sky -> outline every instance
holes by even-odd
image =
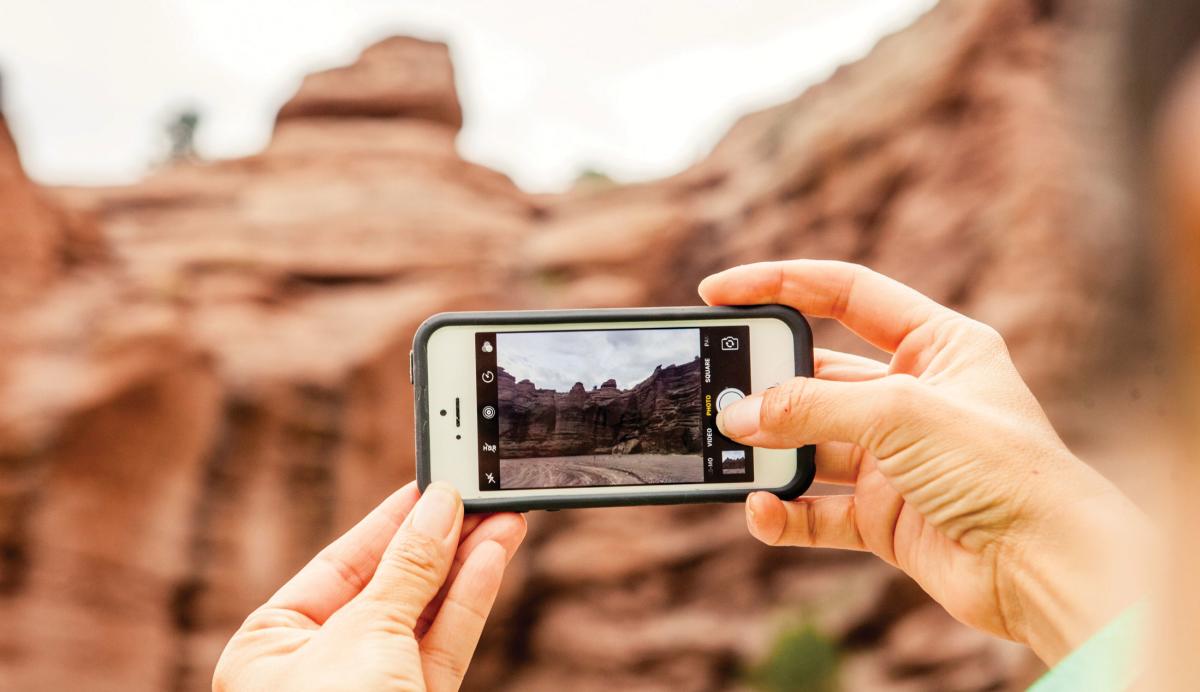
[[[864,55],[881,36],[903,27],[934,4],[934,0],[606,0],[441,0],[0,0],[0,72],[3,76],[3,104],[32,177],[48,184],[110,184],[134,182],[166,154],[165,123],[183,109],[195,107],[204,115],[196,142],[203,157],[222,158],[252,154],[267,144],[274,115],[308,72],[351,62],[365,45],[399,32],[450,43],[467,121],[458,143],[465,157],[504,171],[531,192],[564,190],[585,169],[599,170],[625,182],[671,175],[706,153],[741,113],[788,99],[841,64]]]
[[[497,364],[519,380],[527,379],[535,383],[538,388],[567,392],[578,382],[591,389],[599,386],[609,379],[615,379],[619,389],[628,389],[646,379],[656,367],[690,362],[700,356],[699,329],[635,329],[599,331],[502,333],[497,335]]]

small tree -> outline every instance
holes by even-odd
[[[169,144],[168,162],[172,163],[181,161],[194,160],[197,156],[195,148],[195,137],[201,118],[199,112],[194,109],[186,109],[177,114],[167,125],[167,133]]]

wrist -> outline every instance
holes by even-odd
[[[1149,566],[1152,560],[1153,532],[1145,515],[1110,485],[1107,491],[1070,503],[1058,502],[1054,511],[1045,513],[1027,537],[1009,552],[1007,565],[999,565],[998,585],[1001,607],[1010,635],[1028,646],[1051,667],[1148,593]]]

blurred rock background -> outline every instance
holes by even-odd
[[[462,160],[454,145],[463,116],[446,47],[402,36],[371,45],[353,65],[311,75],[280,112],[269,148],[248,158],[203,163],[180,145],[174,162],[130,187],[42,189],[27,181],[10,133],[0,119],[0,600],[0,689],[203,690],[223,644],[245,615],[324,544],[413,474],[412,405],[407,358],[416,325],[441,310],[695,304],[695,283],[708,272],[741,262],[790,257],[842,258],[867,264],[1001,329],[1025,375],[1068,437],[1120,479],[1114,451],[1095,441],[1105,422],[1128,412],[1097,397],[1091,372],[1113,364],[1105,345],[1124,332],[1136,281],[1117,137],[1103,79],[1112,66],[1104,39],[1113,29],[1110,3],[1043,0],[946,0],[918,22],[792,101],[745,116],[704,160],[671,178],[630,186],[587,175],[565,195],[527,195],[503,174]],[[739,506],[581,510],[531,516],[531,530],[466,683],[469,689],[531,690],[674,689],[1019,690],[1040,667],[1022,648],[957,625],[903,576],[866,555],[768,549],[748,538]],[[864,352],[840,327],[819,324],[817,344]]]

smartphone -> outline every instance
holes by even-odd
[[[798,312],[780,305],[736,307],[445,313],[430,317],[416,332],[411,360],[415,397],[417,476],[422,489],[435,480],[451,483],[461,492],[467,511],[476,512],[678,503],[739,501],[752,491],[765,490],[790,499],[806,491],[814,476],[813,448],[782,450],[746,447],[720,435],[715,423],[717,413],[730,403],[799,375],[812,375],[813,361],[810,326]]]

